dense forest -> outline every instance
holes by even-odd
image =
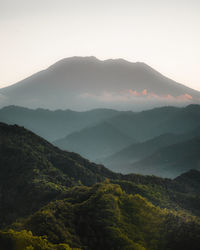
[[[200,172],[196,170],[191,170],[174,179],[169,179],[152,176],[145,176],[134,174],[124,175],[115,173],[100,165],[92,163],[77,154],[61,150],[30,131],[16,125],[7,125],[1,122],[0,127],[0,223],[1,227],[0,236],[0,250],[26,250],[34,249],[38,250],[49,249],[83,249],[87,250],[100,249],[125,249],[160,250],[199,249],[200,241]]]

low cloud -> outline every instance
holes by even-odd
[[[196,101],[200,101],[198,100],[194,100],[192,96],[186,93],[182,95],[176,96],[172,96],[171,94],[165,95],[158,95],[152,92],[148,92],[147,88],[141,91],[140,92],[132,89],[129,89],[129,90],[118,93],[109,92],[105,91],[103,93],[99,94],[95,94],[87,92],[80,95],[81,98],[97,100],[98,101],[109,103],[116,102],[126,102],[145,101],[157,101],[161,102],[163,101],[169,103],[179,103],[183,102],[183,103],[187,102]]]

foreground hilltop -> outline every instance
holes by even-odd
[[[0,236],[0,246],[1,250],[28,249],[109,249],[155,249],[198,249],[200,242],[200,224],[199,220],[200,202],[200,171],[193,170],[173,180],[160,178],[153,176],[145,176],[132,174],[128,175],[123,175],[111,172],[103,166],[92,163],[76,154],[63,151],[52,145],[40,137],[25,129],[16,125],[11,126],[1,123],[0,128],[0,223],[1,227]]]
[[[0,222],[5,221],[11,221],[18,216],[23,216],[35,210],[60,194],[68,187],[81,184],[86,185],[91,185],[103,181],[107,177],[109,178],[114,174],[102,166],[98,166],[81,157],[77,154],[62,151],[52,145],[40,137],[25,129],[16,125],[9,126],[0,122],[0,180],[1,200],[0,207],[1,211]]]
[[[101,61],[94,57],[71,57],[59,61],[48,68],[37,73],[17,83],[5,88],[0,89],[0,105],[2,106],[14,104],[33,108],[40,107],[53,109],[64,108],[68,108],[76,110],[82,110],[102,107],[122,109],[130,109],[139,110],[151,107],[167,105],[183,105],[191,103],[199,103],[200,93],[194,90],[176,82],[164,76],[146,64],[138,62],[134,63],[121,59],[117,59]]]

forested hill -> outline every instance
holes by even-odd
[[[23,216],[37,209],[48,202],[53,199],[58,195],[65,191],[67,187],[83,184],[84,185],[91,185],[97,182],[103,181],[107,177],[111,178],[115,175],[104,167],[96,165],[79,156],[78,154],[63,151],[55,147],[40,137],[25,129],[16,125],[11,126],[1,123],[0,124],[0,189],[1,195],[0,212],[0,223],[2,220],[11,221],[17,217],[15,216]]]
[[[200,242],[200,225],[199,221],[200,211],[200,172],[193,170],[173,180],[150,176],[134,175],[136,174],[125,175],[114,173],[102,166],[90,162],[77,154],[63,151],[52,145],[40,137],[25,129],[16,125],[7,125],[0,122],[0,223],[1,227],[0,236],[0,250],[51,249],[66,249],[75,248],[92,250],[97,249],[153,249],[172,249],[176,250],[183,249],[198,249]]]

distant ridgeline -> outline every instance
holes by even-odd
[[[102,166],[91,162],[74,153],[63,151],[28,130],[16,125],[8,125],[0,122],[0,245],[0,250],[33,250],[53,249],[62,250],[72,249],[99,250],[105,249],[114,250],[118,249],[155,250],[198,250],[200,245],[200,172],[196,170],[191,170],[173,179],[166,179],[158,177],[133,174],[124,175],[115,173]]]
[[[10,106],[0,109],[0,121],[10,124],[17,124],[23,126],[51,142],[55,145],[64,150],[75,152],[88,159],[94,162],[103,164],[111,170],[126,174],[129,173],[152,174],[163,177],[173,178],[193,168],[194,169],[200,170],[200,105],[193,104],[183,108],[171,107],[164,107],[140,112],[122,111],[118,111],[110,109],[99,109],[83,112],[79,112],[68,110],[63,111],[61,110],[52,111],[43,109],[38,109],[34,110],[15,106]]]

